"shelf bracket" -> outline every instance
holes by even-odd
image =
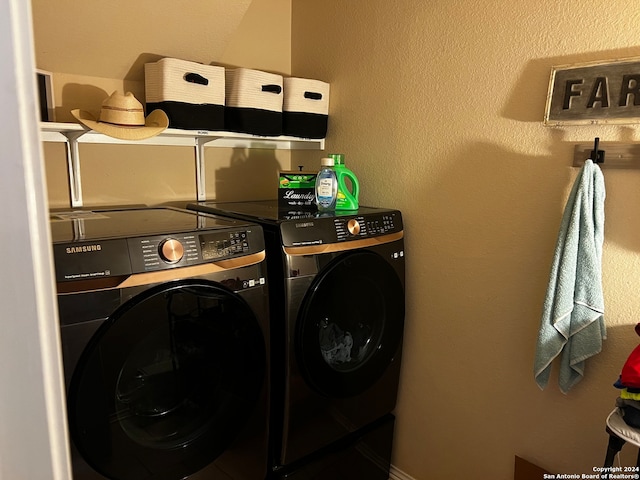
[[[214,139],[211,137],[196,137],[195,153],[196,185],[196,193],[198,201],[206,201],[206,179],[205,156],[205,145]]]
[[[83,200],[81,176],[80,159],[78,143],[78,140],[86,131],[74,131],[72,132],[65,132],[64,135],[66,138],[65,144],[66,148],[69,180],[71,207],[75,208],[79,208],[83,206]]]

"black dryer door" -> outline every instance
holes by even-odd
[[[383,374],[398,353],[403,333],[405,309],[403,284],[397,273],[387,260],[378,254],[366,249],[340,255],[317,275],[302,303],[296,325],[296,356],[302,374],[307,382],[314,390],[327,397],[342,398],[353,396],[363,392],[375,383]]]
[[[213,462],[236,438],[255,407],[264,385],[266,352],[263,333],[250,307],[241,297],[217,284],[203,281],[182,281],[153,288],[138,295],[119,308],[98,330],[85,350],[73,375],[68,395],[70,434],[77,448],[87,463],[104,476],[116,480],[182,479]]]

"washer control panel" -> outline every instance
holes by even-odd
[[[177,266],[184,266],[210,262],[250,253],[250,244],[248,232],[243,230],[221,231],[175,234],[168,236],[156,236],[128,239],[129,249],[133,271],[138,272],[160,270]]]
[[[201,234],[199,237],[202,256],[203,260],[214,260],[232,256],[239,254],[245,254],[250,251],[248,233],[245,231],[235,231],[226,236],[211,234]]]
[[[87,280],[163,270],[180,267],[214,262],[220,260],[253,254],[264,250],[264,240],[260,226],[253,226],[245,230],[237,229],[225,229],[210,231],[201,231],[129,238],[96,240],[84,242],[61,243],[54,245],[54,254],[57,281]]]

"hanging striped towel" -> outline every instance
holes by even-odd
[[[606,334],[602,285],[602,247],[604,235],[604,209],[605,191],[604,180],[600,167],[588,159],[576,179],[566,205],[555,250],[549,283],[544,304],[535,358],[534,371],[535,380],[542,390],[548,384],[552,361],[561,354],[559,377],[559,387],[565,394],[583,378],[585,361],[601,351]]]

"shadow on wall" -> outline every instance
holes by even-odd
[[[562,131],[550,131],[549,155],[533,156],[506,150],[493,144],[478,142],[465,145],[449,162],[449,168],[430,180],[428,187],[414,175],[406,184],[412,186],[415,203],[423,206],[421,224],[430,226],[415,264],[427,267],[438,275],[424,275],[425,285],[420,285],[420,291],[427,291],[438,316],[452,320],[434,327],[438,332],[407,332],[407,338],[431,338],[429,348],[445,357],[469,359],[468,368],[482,378],[482,371],[506,370],[502,373],[508,377],[515,371],[503,362],[506,357],[520,363],[527,373],[531,371],[536,335],[555,244],[567,193],[575,173],[563,153],[567,148],[561,140]],[[473,336],[468,334],[470,318],[500,324],[474,330]],[[501,331],[501,337],[510,339],[493,350],[485,347],[496,342],[495,331]],[[476,387],[486,391],[487,398],[495,399],[494,385],[483,384]],[[440,338],[456,338],[456,347],[441,342]],[[464,370],[466,361],[462,360],[457,365]],[[410,324],[408,330],[424,327]],[[461,372],[456,372],[452,378],[466,375]],[[414,263],[407,266],[411,272]]]
[[[215,200],[222,202],[251,200],[277,199],[278,177],[281,166],[273,149],[232,149],[229,167],[216,168],[213,174],[215,178]]]
[[[124,83],[113,81],[114,85],[123,85],[118,87],[114,87],[108,92],[104,89],[96,86],[87,84],[69,83],[65,84],[62,90],[62,94],[61,105],[55,107],[55,117],[58,122],[68,122],[77,123],[78,121],[72,116],[70,112],[75,109],[85,110],[91,113],[97,118],[99,115],[102,103],[108,97],[116,90],[121,93],[132,92],[136,98],[144,107],[145,103],[144,91],[140,89],[140,84],[136,82],[129,82],[125,80]]]
[[[61,122],[78,122],[71,114],[71,110],[76,109],[85,110],[97,116],[99,113],[102,103],[109,95],[106,91],[96,86],[74,83],[69,83],[64,85],[62,92],[61,106],[56,106],[56,119]]]
[[[428,210],[435,216],[434,221],[449,230],[454,242],[463,244],[468,242],[460,252],[497,253],[503,254],[516,253],[536,236],[536,244],[540,235],[549,232],[554,237],[559,227],[566,194],[577,171],[571,167],[572,151],[563,140],[564,131],[551,129],[546,140],[548,155],[528,155],[508,150],[486,142],[466,143],[463,149],[453,153],[454,157],[448,163],[449,167],[425,189],[419,182],[415,184],[419,196],[428,195],[427,201],[421,204],[434,206]]]
[[[137,58],[132,64],[129,70],[125,76],[124,80],[135,83],[144,83],[145,79],[145,67],[144,67],[146,63],[153,63],[165,57],[165,55],[163,55],[152,53],[141,53]]]
[[[495,145],[479,142],[465,145],[449,162],[449,167],[435,178],[431,178],[427,187],[417,179],[407,179],[406,185],[411,185],[416,204],[424,205],[422,223],[429,226],[429,235],[424,236],[425,248],[420,249],[418,265],[428,265],[430,271],[439,272],[437,276],[424,276],[428,285],[423,287],[447,318],[461,319],[448,324],[446,335],[459,335],[460,344],[488,359],[499,352],[482,352],[482,346],[492,342],[492,328],[466,336],[466,320],[474,310],[482,317],[507,322],[502,326],[513,333],[504,337],[514,339],[503,347],[526,364],[527,372],[531,370],[537,331],[555,246],[567,197],[580,168],[571,166],[573,159],[572,143],[563,141],[563,130],[549,129],[546,142],[549,154],[535,156],[509,151]],[[640,224],[637,220],[640,210],[640,171],[604,171],[607,192],[605,207],[605,242],[613,242],[633,252],[640,252]],[[434,341],[433,348],[446,354],[447,346]],[[506,321],[518,317],[523,323]]]

